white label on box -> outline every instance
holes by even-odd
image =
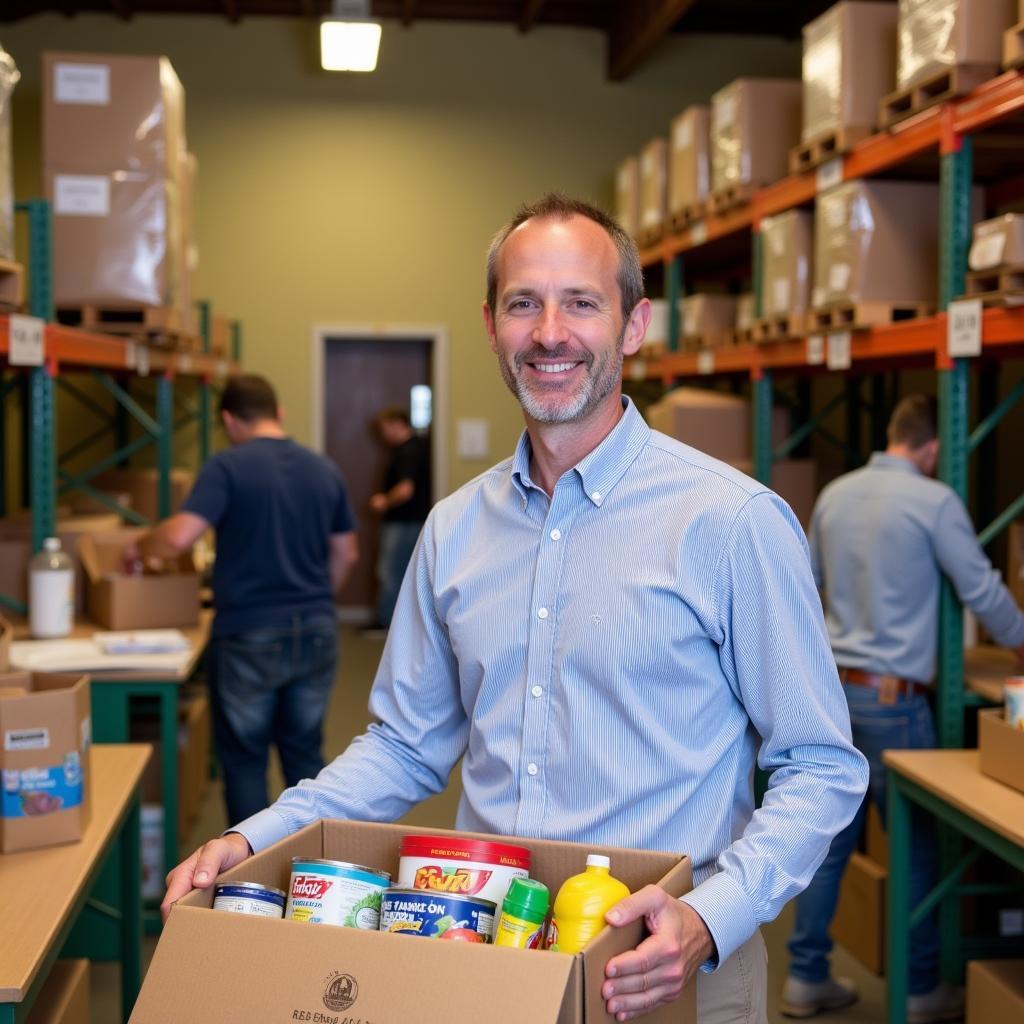
[[[101,64],[65,63],[57,63],[54,68],[54,79],[53,86],[54,98],[57,103],[106,106],[110,101],[110,66]]]
[[[148,348],[144,345],[138,345],[136,353],[137,358],[136,367],[137,371],[140,376],[148,376],[150,372],[150,353]]]
[[[825,224],[831,229],[844,229],[848,223],[846,195],[844,190],[843,193],[827,195],[820,198],[818,208],[823,215]]]
[[[9,730],[4,733],[4,751],[42,750],[50,747],[50,736],[48,728],[44,727],[37,728]]]
[[[818,334],[813,335],[809,335],[806,340],[806,360],[808,365],[822,365],[825,361],[825,340],[824,335]]]
[[[826,358],[826,364],[829,370],[844,370],[849,368],[851,364],[851,332],[847,331],[831,332],[827,335]]]
[[[680,150],[686,149],[690,147],[693,141],[693,133],[692,124],[690,118],[682,118],[677,120],[674,126],[673,139],[675,149]]]
[[[178,369],[180,373],[187,374],[191,372],[193,363],[191,355],[187,353],[181,353],[178,358]]]
[[[138,361],[137,352],[137,345],[133,341],[126,344],[125,357],[125,364],[128,369],[135,369]]]
[[[829,272],[829,282],[828,287],[831,292],[845,292],[849,283],[851,272],[851,268],[849,264],[845,263],[836,263],[831,266]]]
[[[715,369],[715,354],[713,350],[704,349],[697,352],[697,367],[698,373],[704,375],[713,374]]]
[[[110,181],[107,175],[54,175],[54,213],[58,215],[105,217],[110,214]]]
[[[985,236],[976,238],[971,246],[968,259],[969,267],[973,270],[978,271],[990,269],[1002,263],[1005,248],[1006,236],[1001,231]]]
[[[714,114],[715,126],[719,130],[733,126],[736,116],[736,96],[731,92],[723,96],[719,95],[714,98]]]
[[[707,240],[708,235],[706,222],[703,220],[695,223],[691,228],[690,235],[691,244],[695,246],[704,244]]]
[[[13,366],[42,366],[45,359],[45,322],[39,318],[17,314],[12,314],[9,318],[9,363]]]
[[[816,176],[816,189],[819,193],[835,187],[843,182],[843,158],[840,156],[826,162],[817,169]]]
[[[640,381],[646,379],[647,367],[646,362],[642,359],[633,359],[630,363],[630,375],[633,380]]]
[[[825,300],[825,290],[821,285],[816,285],[812,291],[812,306],[816,308],[822,306]]]
[[[948,307],[947,334],[948,356],[953,357],[967,357],[980,355],[982,346],[982,299],[967,299],[950,303]]]
[[[790,280],[785,277],[777,278],[772,281],[772,311],[778,313],[789,312],[790,296]]]

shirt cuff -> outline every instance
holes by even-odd
[[[707,973],[717,970],[737,949],[753,935],[758,927],[749,898],[731,876],[721,871],[706,880],[689,893],[681,897],[681,901],[686,903],[703,919],[715,943],[717,958],[702,964],[700,969]]]
[[[290,833],[288,826],[282,817],[274,809],[269,808],[258,812],[225,832],[237,832],[247,840],[254,854],[286,838]]]

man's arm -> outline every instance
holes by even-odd
[[[331,535],[329,541],[329,569],[332,591],[335,595],[339,594],[352,568],[359,558],[358,539],[357,534],[353,531],[343,533]]]
[[[204,518],[191,512],[182,511],[173,515],[142,536],[132,545],[125,549],[124,558],[126,562],[134,562],[141,558],[144,562],[151,559],[160,560],[174,558],[191,549],[197,540],[210,528],[211,524]]]
[[[370,507],[374,512],[383,513],[389,509],[406,503],[412,498],[415,492],[414,482],[410,479],[402,479],[386,492],[378,492],[371,496]]]

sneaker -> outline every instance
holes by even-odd
[[[818,983],[804,981],[789,975],[784,985],[780,1007],[782,1015],[793,1018],[809,1018],[819,1013],[848,1007],[858,1000],[858,992],[856,986],[851,980],[844,978],[830,978]]]
[[[964,990],[941,982],[927,994],[909,996],[907,1002],[907,1024],[940,1024],[944,1022],[961,1021],[964,1015]]]

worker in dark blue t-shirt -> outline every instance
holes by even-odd
[[[321,733],[337,662],[337,630],[334,600],[359,552],[346,485],[334,465],[285,436],[275,392],[265,378],[249,375],[228,380],[219,411],[232,447],[208,459],[182,509],[143,536],[126,560],[171,558],[190,548],[209,527],[216,529],[217,551],[213,576],[215,614],[207,662],[216,744],[222,765],[229,822],[239,822],[268,805],[266,774],[270,743],[276,744],[287,786],[315,777],[324,765]]]

